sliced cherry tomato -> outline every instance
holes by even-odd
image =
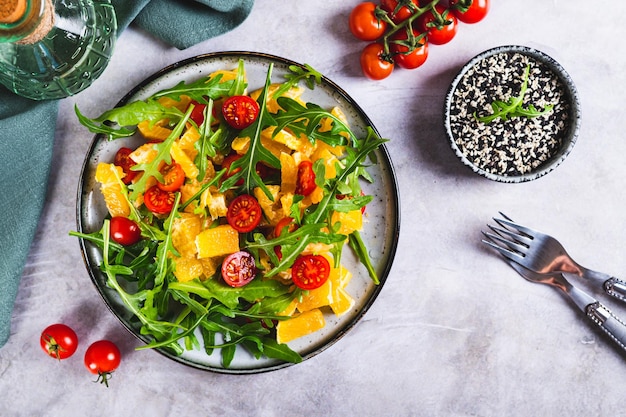
[[[403,4],[397,0],[381,0],[381,6],[384,10],[388,12],[390,17],[394,23],[399,23],[405,20],[411,16],[414,12],[418,5],[418,0],[412,0],[409,2],[416,7],[414,8]]]
[[[313,170],[313,166],[312,162],[308,161],[302,161],[298,166],[296,186],[295,193],[300,195],[307,196],[311,194],[315,190],[316,186],[315,179],[316,179],[315,174]]]
[[[91,373],[98,375],[98,381],[105,384],[108,388],[108,382],[112,372],[118,368],[121,362],[121,353],[118,347],[112,342],[108,340],[100,340],[91,344],[86,350],[84,358],[84,364]]]
[[[360,57],[360,64],[364,75],[373,80],[381,80],[389,76],[392,72],[394,68],[393,60],[385,54],[384,47],[381,43],[370,43],[363,50]]]
[[[415,69],[422,65],[426,60],[428,56],[428,44],[424,36],[413,29],[413,35],[410,39],[406,31],[402,31],[392,38],[391,49],[395,63],[399,66],[406,69]]]
[[[487,15],[490,8],[490,0],[450,0],[450,8],[459,21],[470,24],[476,23],[482,20]]]
[[[134,151],[132,149],[125,147],[121,147],[117,152],[114,158],[114,165],[118,166],[122,168],[125,175],[122,181],[126,184],[130,184],[137,175],[138,171],[131,170],[132,165],[133,166],[137,164],[130,158],[130,154]]]
[[[196,124],[198,126],[202,125],[204,121],[204,112],[207,105],[203,103],[200,103],[194,100],[190,103],[194,105],[194,107],[191,113],[190,117]]]
[[[248,96],[232,96],[225,101],[222,107],[222,114],[227,123],[232,127],[236,129],[243,129],[251,125],[257,119],[260,109],[258,104],[255,100]]]
[[[387,22],[379,18],[376,13],[376,4],[372,2],[364,2],[357,5],[351,12],[349,18],[349,26],[350,30],[355,37],[361,40],[368,41],[372,41],[377,39],[384,35],[387,28]]]
[[[110,223],[110,235],[113,240],[118,243],[126,246],[131,245],[139,241],[141,237],[141,230],[137,223],[132,220],[122,216],[116,216],[111,218]]]
[[[175,193],[167,191],[162,190],[156,184],[147,190],[144,195],[144,203],[146,207],[152,212],[156,214],[165,214],[170,213],[173,207],[175,200]]]
[[[437,45],[445,44],[451,41],[456,34],[458,24],[456,16],[443,6],[437,4],[434,11],[430,10],[426,12],[418,18],[418,27],[423,32],[427,32],[427,39],[429,43]]]
[[[262,218],[262,209],[255,197],[247,194],[242,194],[234,199],[230,204],[227,211],[227,221],[234,229],[241,233],[246,233],[256,229]]]
[[[78,338],[74,330],[65,324],[57,323],[46,327],[41,334],[40,339],[40,344],[43,350],[50,356],[59,360],[65,359],[73,355],[77,349],[78,345]]]
[[[330,265],[327,259],[320,255],[300,255],[295,261],[292,267],[292,278],[295,285],[300,288],[306,290],[312,290],[318,288],[324,284],[329,277],[330,273]]]
[[[288,227],[288,231],[291,232],[295,230],[296,228],[296,224],[294,223],[294,219],[290,217],[284,217],[277,223],[274,229],[274,237],[278,237],[281,235],[282,231],[285,227]]]
[[[185,173],[182,168],[181,165],[173,161],[172,164],[165,166],[162,172],[164,183],[157,182],[157,186],[162,190],[171,192],[176,191],[184,184],[185,178]]]
[[[229,255],[223,260],[221,271],[224,280],[230,287],[240,287],[249,283],[256,275],[257,271],[254,258],[251,254],[245,251],[240,251]]]

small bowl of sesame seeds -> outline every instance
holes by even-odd
[[[486,51],[472,58],[461,70],[453,80],[446,96],[444,120],[445,129],[452,148],[463,163],[482,176],[498,182],[517,183],[534,180],[550,172],[563,162],[575,144],[580,124],[580,109],[577,91],[571,78],[558,62],[541,51],[523,46],[501,46]]]

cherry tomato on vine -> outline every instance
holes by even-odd
[[[292,279],[295,285],[300,288],[306,290],[312,290],[318,288],[324,284],[330,275],[330,265],[327,259],[320,255],[302,255],[297,258],[292,266]]]
[[[171,212],[176,198],[175,193],[169,191],[165,191],[159,188],[158,185],[154,185],[147,190],[144,194],[144,204],[150,211],[156,214],[167,214]]]
[[[381,0],[381,6],[384,10],[388,12],[390,17],[394,23],[398,23],[402,22],[408,18],[414,13],[414,8],[412,11],[410,7],[411,6],[403,5],[397,0]],[[418,0],[411,0],[410,2],[416,7],[418,6]]]
[[[387,28],[387,23],[376,15],[376,4],[372,2],[364,2],[357,5],[351,12],[349,18],[349,26],[350,30],[355,37],[361,40],[368,41],[372,41],[377,39],[384,35]]]
[[[465,0],[450,0],[450,8],[459,21],[470,24],[476,23],[482,20],[487,14],[490,8],[490,0],[472,0],[470,4],[464,12],[462,9],[457,6],[463,6],[469,1]]]
[[[381,43],[370,43],[363,50],[360,57],[360,62],[363,73],[365,76],[373,80],[381,80],[389,76],[392,72],[394,68],[394,64],[390,58],[385,54],[384,47]]]
[[[414,69],[419,67],[427,60],[428,54],[428,44],[424,36],[420,37],[420,33],[413,29],[413,37],[410,41],[406,31],[399,32],[398,34],[393,37],[390,48],[395,63],[402,68],[409,69]]]
[[[171,192],[176,191],[184,184],[185,178],[185,173],[183,170],[181,165],[173,161],[172,164],[165,166],[162,171],[163,178],[164,182],[157,182],[157,186],[162,190]]]
[[[226,99],[222,107],[222,113],[225,120],[230,126],[236,129],[243,129],[251,125],[257,119],[260,109],[259,105],[255,100],[248,96],[233,96]]]
[[[242,194],[234,199],[229,205],[227,212],[227,221],[232,228],[241,233],[246,233],[255,229],[259,224],[262,218],[262,209],[255,197],[247,194]]]
[[[65,324],[57,323],[46,327],[41,334],[40,339],[40,344],[43,350],[50,356],[59,360],[65,359],[73,355],[77,349],[78,345],[78,338],[74,330]]]
[[[298,166],[296,186],[295,190],[295,194],[306,196],[310,195],[314,191],[316,187],[315,178],[316,180],[315,174],[313,170],[313,166],[312,162],[308,161],[302,161]]]
[[[254,258],[249,252],[244,251],[240,251],[229,255],[223,261],[221,269],[222,276],[227,285],[234,287],[241,287],[247,284],[254,279],[257,271]]]
[[[440,5],[437,5],[434,12],[430,10],[426,12],[418,18],[418,26],[421,32],[427,32],[427,39],[429,43],[436,45],[446,44],[452,40],[456,34],[458,24],[457,19],[451,11]]]
[[[139,241],[141,237],[141,230],[137,223],[130,219],[122,216],[116,216],[111,218],[110,223],[110,235],[113,240],[118,243],[126,246],[131,245]]]
[[[112,342],[108,340],[100,340],[91,344],[86,350],[84,358],[84,364],[91,373],[98,375],[98,381],[105,384],[108,388],[108,380],[110,379],[111,373],[117,369],[121,362],[121,353],[118,347]]]
[[[132,165],[133,166],[137,164],[130,158],[130,154],[134,151],[132,149],[125,147],[121,147],[117,152],[114,158],[114,165],[121,167],[125,175],[122,181],[126,184],[130,184],[135,177],[139,172],[131,170]]]

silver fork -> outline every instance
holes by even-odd
[[[606,307],[593,297],[582,290],[572,285],[565,277],[562,273],[554,273],[540,274],[530,270],[515,262],[509,260],[509,263],[519,274],[527,280],[533,282],[547,284],[558,288],[568,295],[577,307],[595,324],[623,349],[626,350],[626,324],[616,316]]]
[[[543,274],[558,272],[578,275],[602,287],[607,294],[620,300],[626,302],[626,282],[607,274],[586,268],[574,261],[559,242],[553,237],[515,223],[508,217],[501,212],[502,219],[492,218],[501,227],[487,225],[494,233],[482,232],[485,237],[482,241],[498,251],[507,258],[535,272]]]

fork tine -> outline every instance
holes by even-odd
[[[500,228],[491,225],[487,225],[490,229],[498,235],[503,238],[512,240],[516,243],[524,245],[526,249],[529,247],[533,239],[529,237],[525,234],[521,234],[505,228],[504,227]]]
[[[539,232],[513,222],[510,218],[502,213],[499,213],[506,219],[501,219],[493,218],[494,221],[504,228],[514,229],[521,233],[526,237],[531,239],[539,234]]]
[[[482,241],[497,250],[502,254],[508,258],[514,260],[519,261],[519,258],[524,258],[527,247],[515,242],[513,242],[498,235],[487,232],[482,231],[482,233],[488,240],[483,239]]]

